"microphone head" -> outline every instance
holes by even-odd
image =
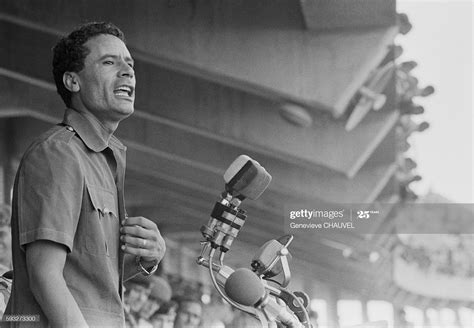
[[[232,273],[228,278],[225,283],[224,289],[228,297],[234,301],[240,304],[247,306],[254,306],[265,294],[265,289],[259,277],[255,273],[250,270],[246,268],[239,268]]]
[[[256,161],[245,155],[240,155],[229,167],[224,174],[224,180],[226,184],[226,189],[233,194],[236,193],[250,199],[255,200],[263,193],[270,183],[272,178],[270,174]]]
[[[264,279],[270,278],[279,275],[283,270],[282,259],[280,256],[280,251],[283,249],[284,245],[280,240],[273,239],[265,243],[254,256],[251,263],[251,266],[257,274],[262,275]],[[289,251],[286,257],[288,262],[291,261],[292,257]],[[275,259],[279,259],[276,262]]]

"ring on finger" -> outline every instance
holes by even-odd
[[[145,248],[147,243],[147,240],[145,239],[143,239],[143,248]]]

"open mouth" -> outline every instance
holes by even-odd
[[[126,85],[122,85],[114,89],[114,94],[121,97],[132,97],[134,90],[135,89],[131,86]]]

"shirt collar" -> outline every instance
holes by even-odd
[[[111,146],[115,146],[125,151],[125,147],[113,134],[106,130],[104,126],[91,114],[87,115],[70,108],[67,108],[64,115],[63,123],[72,127],[76,132],[88,148],[96,152],[100,152]]]

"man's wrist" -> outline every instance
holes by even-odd
[[[137,271],[138,271],[143,274],[143,275],[148,276],[152,275],[157,270],[159,262],[158,259],[152,260],[153,261],[148,261],[143,258],[139,256],[136,256],[136,263]]]

